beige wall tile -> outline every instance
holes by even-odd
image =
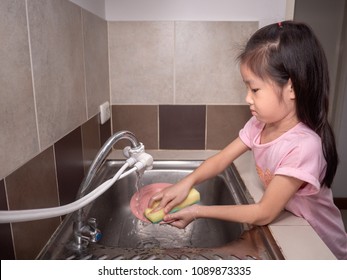
[[[100,112],[99,111],[99,105],[106,101],[110,101],[109,82],[108,49],[108,43],[107,22],[104,20],[82,9],[84,44],[85,71],[87,100],[88,119]]]
[[[176,22],[176,46],[175,50],[176,88],[176,103],[181,104],[244,104],[244,89],[236,58],[241,48],[248,38],[250,34],[256,30],[259,25],[255,22]]]
[[[56,0],[32,0],[28,2],[28,11],[33,67],[35,92],[37,105],[38,124],[41,147],[43,149],[52,144],[82,123],[87,120],[86,113],[86,102],[84,76],[83,49],[81,9],[77,6],[68,1]]]
[[[173,103],[173,66],[174,44],[174,22],[109,22],[109,40],[110,62],[111,98],[112,104],[152,104]]]
[[[33,94],[31,74],[27,26],[25,5],[25,1],[18,1],[4,0],[0,2],[0,40],[1,44],[0,53],[0,113],[0,179],[7,175],[24,162],[28,160],[38,153],[39,148],[35,116],[34,98]]]

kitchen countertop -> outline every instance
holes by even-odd
[[[275,221],[268,225],[271,232],[286,259],[293,260],[332,260],[336,259],[332,253],[304,218],[297,217],[287,211],[283,211]],[[251,152],[247,152],[234,161],[234,163],[237,169],[248,190],[255,202],[259,201],[264,191],[255,169],[255,165]],[[146,152],[152,155],[155,160],[204,160],[218,152],[215,150],[146,150]],[[108,158],[124,158],[119,151],[113,151]]]

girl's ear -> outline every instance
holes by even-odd
[[[295,92],[292,84],[291,79],[289,79],[286,86],[288,91],[289,91],[289,98],[293,100],[296,99]]]

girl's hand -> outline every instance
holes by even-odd
[[[166,222],[178,228],[182,229],[184,228],[194,220],[198,218],[199,216],[199,205],[195,204],[182,209],[175,213],[169,214],[167,214],[164,218],[164,222]]]
[[[153,208],[152,212],[155,212],[163,208],[165,213],[169,213],[174,207],[183,201],[187,197],[190,190],[192,186],[185,180],[183,178],[183,180],[174,185],[168,187],[152,196],[149,201],[148,203],[148,207],[151,208],[156,201],[160,201],[159,205],[154,209]]]

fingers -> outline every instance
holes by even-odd
[[[173,199],[171,202],[170,199],[170,198],[164,196],[164,194],[160,192],[161,193],[156,194],[149,200],[148,205],[149,208],[153,208],[151,211],[151,213],[156,212],[162,209],[163,209],[165,214],[169,213],[176,204]]]
[[[172,200],[166,204],[164,202],[163,205],[164,209],[164,213],[166,213],[166,214],[170,212],[177,204],[180,204],[177,201],[177,199],[174,199]]]
[[[184,229],[189,223],[189,221],[185,220],[183,216],[182,218],[181,215],[177,212],[175,213],[165,215],[163,220],[164,222],[176,227],[180,229]]]
[[[163,196],[163,198],[161,200],[159,205],[160,209],[164,208],[164,213],[166,213],[170,212],[174,205],[175,207],[175,204],[172,205],[173,201],[171,197],[167,196]]]
[[[174,207],[178,205],[185,199],[187,195],[183,193],[175,194],[176,193],[173,193],[165,195],[160,203],[160,205],[163,209],[164,207],[164,211],[166,214],[170,212]]]
[[[172,213],[166,214],[163,218],[163,219],[165,222],[172,221],[185,220],[189,220],[190,218],[189,212],[186,211],[186,209],[183,209],[174,213]]]
[[[193,205],[188,207],[187,207],[177,212],[173,213],[166,214],[163,219],[165,223],[169,223],[174,226],[181,229],[185,228],[186,226],[199,217],[199,209],[197,205]]]
[[[173,221],[169,224],[176,227],[180,229],[184,229],[186,226],[186,224],[181,220],[176,220],[178,221]]]
[[[181,220],[177,218],[174,217],[177,215],[173,214],[168,214],[164,217],[163,221],[165,221],[163,222],[169,224],[178,228],[181,229],[185,228],[186,225],[184,224],[183,220]]]
[[[182,191],[181,188],[177,188],[176,184],[174,188],[173,185],[159,192],[151,197],[148,203],[148,207],[151,208],[155,207],[156,208],[151,211],[154,212],[164,208],[164,213],[169,213],[174,207],[180,203],[187,197],[189,189]],[[157,205],[155,205],[155,202],[160,203]]]
[[[183,219],[174,218],[174,216],[172,215],[166,215],[164,219],[164,222],[180,229],[183,229],[190,223]]]
[[[163,197],[163,192],[159,192],[157,193],[151,197],[148,203],[148,208],[152,208],[154,206],[155,202],[161,201]],[[156,208],[158,208],[157,206]]]
[[[155,212],[163,208],[165,213],[169,213],[172,209],[174,206],[178,204],[176,201],[178,199],[174,199],[169,195],[163,193],[165,192],[158,192],[157,194],[153,195],[150,199],[148,203],[148,207],[150,208],[154,207],[155,203],[158,202],[160,203],[151,211],[154,212]]]

